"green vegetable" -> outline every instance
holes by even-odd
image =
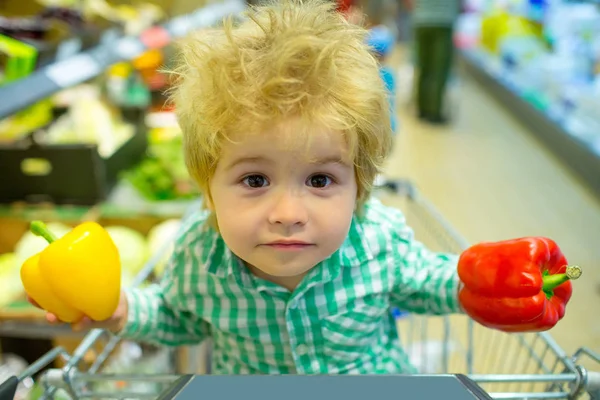
[[[21,296],[24,292],[23,287],[20,281],[20,265],[17,261],[17,256],[13,253],[0,254],[0,307],[6,307]]]
[[[48,244],[44,238],[37,236],[28,230],[20,239],[16,245],[14,251],[16,255],[16,261],[19,266],[23,264],[27,259],[43,250]],[[58,239],[73,229],[71,227],[65,224],[56,222],[47,223],[48,230],[52,231]]]
[[[148,259],[149,255],[149,248],[145,237],[140,233],[132,229],[122,226],[108,226],[105,229],[113,240],[118,249],[124,276],[126,282],[131,278],[139,273]]]
[[[148,234],[148,242],[149,248],[155,251],[161,250],[165,243],[170,243],[167,250],[155,267],[154,272],[157,276],[161,276],[172,254],[173,250],[175,237],[181,225],[181,221],[177,219],[169,219],[153,227]]]
[[[175,188],[175,183],[164,167],[155,158],[147,158],[135,167],[129,170],[124,174],[124,178],[128,181],[146,198],[153,201],[162,200],[171,200],[178,197]]]
[[[184,160],[182,148],[182,138],[180,134],[169,134],[167,139],[151,140],[146,158],[137,165],[124,173],[124,179],[128,180],[147,200],[156,201],[196,198],[198,193],[187,171]]]

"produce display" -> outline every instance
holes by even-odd
[[[105,73],[100,79],[60,91],[45,102],[45,111],[54,110],[54,120],[42,130],[35,132],[35,140],[39,145],[70,144],[90,144],[98,146],[99,154],[106,159],[134,135],[139,126],[125,118],[121,105],[138,106],[143,105],[149,89],[140,89],[140,81],[136,76],[136,68],[151,55],[157,57],[154,51],[135,60],[137,66],[119,63]],[[182,134],[171,111],[153,112],[151,108],[148,112],[146,133],[148,142],[148,147],[145,158],[135,167],[119,172],[121,181],[130,183],[142,198],[151,202],[177,200],[193,200],[199,195],[186,171],[182,150]],[[102,226],[118,250],[120,268],[120,281],[123,286],[128,286],[152,256],[179,227],[179,219],[170,219],[153,227],[147,236],[126,226],[111,225]],[[37,255],[49,247],[46,240],[27,230],[10,252],[0,255],[0,309],[23,300],[24,294],[20,279],[20,267],[26,263],[25,271],[36,271],[26,278],[34,286],[31,291],[42,290],[35,283],[35,277],[40,277]],[[69,225],[56,221],[48,223],[47,228],[56,239],[60,239],[74,229]],[[158,276],[162,273],[172,249],[159,260],[154,272]],[[9,142],[16,137],[3,135],[2,123],[7,126],[8,120],[0,121],[0,137]],[[69,319],[77,317],[72,314]]]
[[[159,252],[163,245],[164,246],[168,247],[161,257],[158,261],[154,269],[155,275],[160,276],[162,275],[172,253],[174,249],[174,240],[181,226],[181,221],[177,219],[169,219],[153,227],[149,232],[147,238],[147,243],[149,248]]]
[[[544,113],[554,122],[600,156],[600,118],[596,110],[600,107],[600,6],[589,1],[577,2],[563,0],[549,1],[519,0],[506,1],[494,0],[470,0],[469,12],[460,19],[457,40],[474,59],[503,85]]]
[[[134,123],[126,120],[122,111],[103,97],[101,86],[86,84],[60,92],[55,96],[34,107],[36,111],[35,119],[40,121],[35,125],[29,124],[25,126],[19,123],[19,119],[10,118],[0,122],[0,141],[9,142],[23,138],[29,134],[33,134],[37,143],[41,145],[70,144],[93,144],[98,145],[99,154],[106,159],[133,136],[137,127]],[[53,109],[57,117],[52,118]],[[33,118],[29,113],[28,117]]]
[[[118,250],[120,265],[127,265],[127,275],[131,276],[137,274],[143,267],[149,256],[150,249],[144,236],[140,233],[129,228],[121,226],[106,226],[105,231],[112,240]]]
[[[23,372],[28,366],[27,361],[21,357],[14,354],[6,353],[0,353],[0,382],[4,382],[12,376],[17,376]],[[15,395],[14,400],[25,400],[29,399],[33,400],[41,397],[32,391],[35,386],[35,382],[30,378],[25,378],[18,386]]]
[[[0,305],[4,305],[9,304],[16,299],[22,294],[22,286],[19,277],[19,270],[21,264],[17,262],[17,257],[15,253],[6,253],[0,255]]]
[[[23,296],[23,288],[20,277],[20,271],[21,267],[26,260],[43,250],[48,243],[42,238],[37,236],[29,230],[20,238],[12,252],[0,254],[0,308],[8,305],[19,299]],[[48,228],[52,230],[56,237],[61,237],[71,229],[70,227],[61,223],[52,222],[48,224]]]
[[[16,259],[15,261],[20,265],[24,263],[27,259],[40,252],[47,246],[47,241],[43,238],[37,235],[30,230],[28,230],[17,243],[14,250]],[[50,230],[56,238],[60,238],[70,231],[71,227],[65,224],[58,222],[51,222],[47,224],[48,230]]]
[[[181,219],[171,218],[154,224],[146,235],[126,226],[115,224],[100,225],[94,222],[84,222],[74,227],[60,222],[41,223],[35,220],[9,253],[0,254],[0,315],[4,309],[14,316],[14,310],[36,309],[25,300],[26,292],[45,309],[54,312],[64,321],[71,322],[80,319],[82,312],[96,319],[103,319],[112,314],[121,288],[130,285],[133,279],[149,260],[161,253],[149,278],[142,286],[160,278],[173,250],[173,241],[181,225]],[[123,341],[105,363],[103,370],[115,374],[162,373],[172,373],[172,352],[167,348],[139,344],[129,341]],[[45,389],[40,382],[29,380],[20,385],[16,400],[38,400]],[[155,383],[141,382],[133,385],[132,391],[152,392],[156,390]],[[7,369],[9,365],[1,365],[15,356],[0,354],[0,378],[4,367],[7,373],[20,373],[21,370]],[[96,384],[98,390],[121,388],[123,383],[110,381]],[[55,394],[55,399],[70,399],[69,395],[62,389]],[[40,311],[39,318],[44,315]]]
[[[120,111],[102,99],[99,92],[95,87],[83,86],[78,88],[75,92],[70,94],[69,100],[64,100],[64,105],[69,105],[65,113],[56,119],[44,135],[40,135],[40,142],[46,144],[96,144],[100,155],[106,159],[134,135],[136,127],[133,123],[124,121]],[[68,98],[63,93],[62,99]]]
[[[96,282],[100,282],[93,277],[97,274],[105,275],[103,279],[111,279],[105,283],[114,290],[119,280],[118,287],[130,285],[133,279],[153,256],[167,246],[153,271],[153,277],[157,278],[161,276],[172,252],[174,236],[180,227],[180,219],[169,219],[155,225],[146,236],[131,228],[117,225],[111,225],[103,227],[89,222],[77,229],[61,223],[51,222],[43,229],[45,238],[35,233],[31,230],[26,232],[17,243],[13,252],[0,254],[0,309],[24,299],[25,294],[24,289],[41,304],[47,304],[49,309],[66,310],[62,314],[69,320],[80,316],[66,305],[67,301],[56,299],[49,287],[52,281],[58,281],[56,285],[67,285],[74,279],[90,279]],[[96,260],[102,260],[102,265],[95,265],[97,273],[79,263],[71,263],[73,252],[69,251],[56,255],[57,245],[64,246],[83,232],[87,232],[86,227],[92,227],[93,232],[98,235],[90,239],[93,244],[92,254],[100,253]],[[69,300],[89,291],[78,284],[69,286],[67,290],[75,292],[70,295]],[[85,273],[84,277],[76,276],[69,268]],[[112,246],[116,249],[117,260],[110,255]],[[51,252],[49,249],[48,238],[53,241]],[[40,234],[40,226],[37,222],[34,226]],[[48,281],[45,276],[49,274],[54,274]],[[111,264],[107,261],[112,257]],[[92,308],[96,305],[86,305]],[[60,265],[64,260],[65,266]],[[54,256],[67,258],[53,258]]]
[[[15,322],[17,328],[9,331],[7,336],[19,342],[22,329],[35,331],[33,342],[49,342],[72,353],[77,339],[60,335],[62,327],[45,326],[43,311],[28,303],[27,296],[65,322],[75,322],[84,315],[100,320],[112,314],[118,302],[121,288],[130,286],[152,259],[154,267],[141,287],[161,278],[173,250],[173,240],[181,225],[180,218],[199,194],[187,173],[182,152],[182,135],[167,100],[168,76],[160,72],[172,58],[161,37],[151,28],[174,16],[168,6],[159,1],[118,4],[104,0],[37,0],[33,2],[8,1],[0,17],[0,88],[24,79],[27,108],[9,113],[2,107],[3,116],[0,120],[0,156],[3,168],[16,172],[5,179],[0,227],[0,326],[4,328]],[[174,351],[122,341],[103,365],[104,370],[115,374],[173,372]],[[28,381],[21,385],[16,400],[38,399],[44,389],[40,382]],[[30,359],[0,337],[0,384],[11,350]],[[118,46],[118,56],[103,53],[112,42],[124,44],[123,35],[132,38],[130,46]],[[105,387],[99,382],[98,390],[122,387],[123,382],[110,382]],[[151,385],[141,383],[132,390],[153,391]],[[43,68],[44,83],[30,78]],[[71,397],[60,389],[53,397],[59,399]],[[207,2],[202,0],[193,4],[189,14]],[[91,362],[97,355],[86,355],[83,363]],[[52,93],[41,99],[39,93]]]
[[[2,27],[3,19],[0,15],[0,87],[30,75],[34,69],[39,56],[36,48],[27,43],[22,42],[10,36],[4,35]],[[17,139],[25,135],[29,132],[46,124],[51,120],[51,109],[49,101],[41,101],[10,117],[0,121],[0,142]]]
[[[122,177],[129,181],[147,200],[154,201],[185,199],[197,198],[199,193],[189,176],[186,169],[182,149],[182,136],[178,126],[171,126],[151,128],[148,133],[149,141],[149,147],[145,159],[135,167],[125,172]]]

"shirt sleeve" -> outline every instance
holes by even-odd
[[[393,216],[393,224],[391,244],[394,263],[395,284],[391,294],[392,305],[402,310],[419,314],[441,315],[463,312],[458,299],[458,292],[460,288],[460,281],[457,270],[459,255],[432,251],[422,243],[415,239],[413,230],[407,225],[403,215],[399,213]]]
[[[199,229],[196,224],[186,227],[184,232],[176,242],[173,254],[159,284],[155,284],[145,288],[127,288],[125,293],[128,304],[127,322],[121,331],[116,334],[124,338],[161,345],[175,346],[201,343],[210,333],[209,324],[201,318],[197,308],[201,302],[197,299],[201,294],[194,292],[194,287],[188,283],[197,281],[197,275],[200,268],[196,265],[199,257],[190,255],[196,249],[200,252],[201,246],[190,245],[190,241],[186,236],[186,231],[193,229]]]

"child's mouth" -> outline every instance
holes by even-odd
[[[305,242],[297,241],[277,241],[275,242],[267,243],[266,246],[274,249],[279,250],[296,251],[305,249],[314,246],[313,244]]]

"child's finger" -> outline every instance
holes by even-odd
[[[92,324],[92,320],[91,319],[87,317],[83,317],[80,321],[77,322],[72,324],[72,329],[75,331],[82,331],[82,330],[90,328]]]
[[[42,308],[33,298],[28,295],[27,296],[27,301],[32,305],[36,307],[41,309]]]
[[[60,322],[60,321],[57,316],[51,313],[46,313],[46,320],[51,324],[56,324]]]

